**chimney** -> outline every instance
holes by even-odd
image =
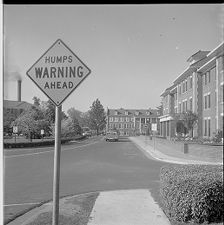
[[[22,81],[21,80],[17,80],[17,101],[19,101],[20,103],[21,99],[21,83]]]

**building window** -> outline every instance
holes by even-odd
[[[125,115],[128,115],[128,111],[125,111]]]
[[[114,122],[118,122],[118,117],[115,117],[114,120]]]
[[[211,123],[210,118],[207,120],[208,124],[208,135],[210,138],[211,134]]]
[[[179,95],[181,95],[181,85],[179,85]]]
[[[211,98],[210,93],[205,95],[204,96],[204,109],[211,108]]]
[[[207,85],[207,73],[205,73],[204,76],[204,85]]]
[[[207,136],[207,120],[205,118],[204,123],[204,136]]]
[[[109,122],[113,122],[113,117],[109,117]]]
[[[207,96],[208,95],[204,96],[204,109],[207,109]]]
[[[118,113],[119,112],[115,111],[115,115],[118,115]]]
[[[185,84],[185,90],[187,93],[187,85],[188,83],[186,79]]]
[[[185,91],[185,82],[182,82],[182,93],[186,92]]]
[[[191,75],[190,80],[190,88],[194,87],[193,86],[193,77]]]
[[[181,113],[181,103],[179,103],[179,113]]]
[[[209,109],[211,106],[211,99],[210,95],[211,94],[207,95],[207,100],[208,102],[207,105]]]
[[[127,116],[126,118],[126,122],[129,122],[129,118]]]
[[[132,123],[133,121],[134,123],[134,118],[133,117],[130,119]]]
[[[189,108],[192,112],[193,106],[192,97],[191,99],[190,97],[189,102]]]
[[[208,79],[208,83],[212,82],[211,81],[210,71],[207,72]]]

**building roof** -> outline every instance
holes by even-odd
[[[33,105],[24,101],[16,101],[8,100],[4,100],[3,105],[4,108],[8,108],[19,109],[26,109],[32,106]]]
[[[187,59],[187,62],[194,63],[202,59],[203,58],[205,58],[210,51],[202,51],[200,50],[194,54]]]
[[[212,58],[213,57],[220,55],[223,55],[224,53],[224,42],[223,42],[219,45],[208,54],[207,56]]]
[[[107,114],[111,116],[116,116],[116,112],[117,112],[117,116],[128,116],[143,117],[141,116],[148,117],[155,117],[160,115],[156,114],[160,111],[157,109],[150,109],[152,108],[146,109],[125,109],[121,108],[119,109],[108,109],[108,113]],[[125,112],[128,112],[128,115],[125,114]],[[140,113],[137,116],[136,112]],[[147,114],[148,113],[150,114]]]
[[[164,96],[168,95],[171,91],[176,85],[177,84],[173,84],[173,85],[169,87],[166,89],[165,90],[160,96],[164,97]]]

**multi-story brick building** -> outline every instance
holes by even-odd
[[[174,120],[175,114],[186,112],[188,109],[198,115],[198,122],[193,131],[193,136],[208,138],[211,138],[217,130],[223,130],[223,72],[224,42],[210,52],[208,51],[199,51],[193,55],[187,60],[190,63],[189,67],[174,80],[173,84],[162,93],[163,116],[160,117],[160,125],[161,135],[169,138],[175,136],[176,130],[176,121]]]
[[[158,128],[159,128],[159,119],[160,113],[159,115],[159,110],[155,109],[125,109],[122,108],[118,109],[108,109],[107,112],[107,124],[106,131],[115,129],[119,131],[120,135],[129,136],[137,135],[140,134],[144,134],[151,131],[151,125],[152,123],[156,123]]]

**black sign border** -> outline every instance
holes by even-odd
[[[42,54],[39,58],[31,67],[26,73],[26,74],[36,85],[53,103],[57,106],[63,105],[62,104],[74,91],[87,77],[91,72],[91,71],[81,59],[60,39],[57,39],[49,48],[49,49]],[[57,104],[50,96],[46,93],[45,92],[38,84],[29,74],[30,70],[42,59],[45,54],[48,54],[46,53],[50,51],[49,50],[53,48],[58,42],[60,42],[75,56],[89,71],[86,75],[77,86],[74,87],[71,92],[70,91],[68,95],[66,95],[66,96],[61,102]]]

